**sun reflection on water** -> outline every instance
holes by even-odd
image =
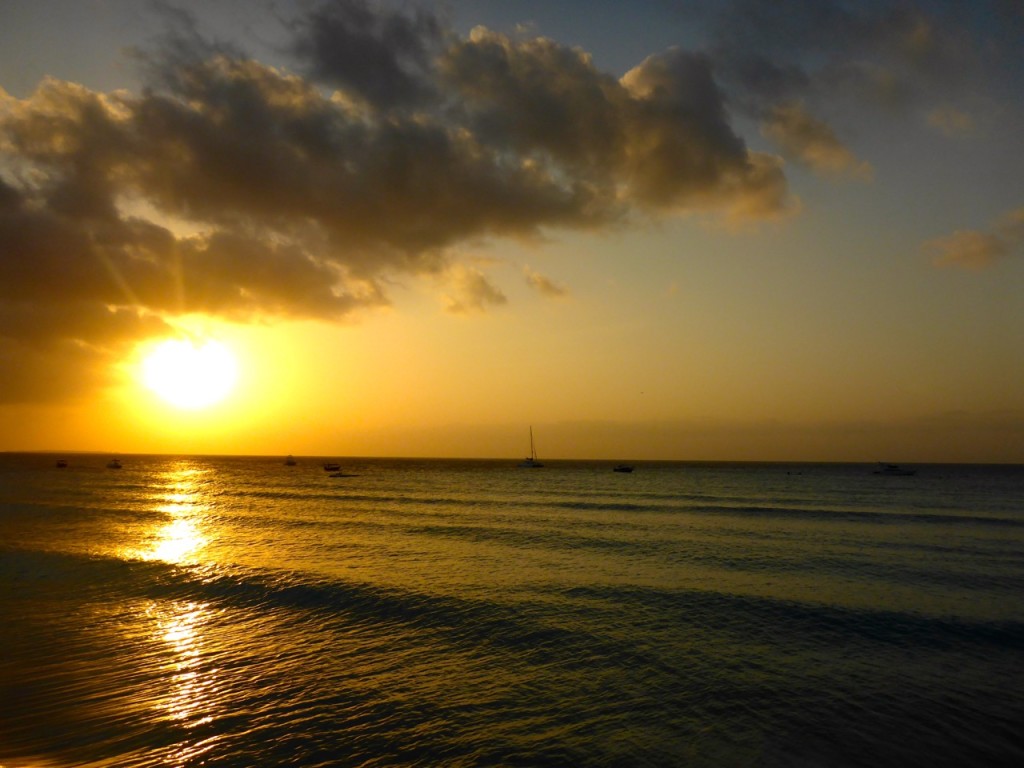
[[[157,699],[157,706],[169,719],[181,722],[185,727],[192,728],[211,722],[214,716],[209,712],[213,706],[218,682],[215,670],[205,669],[203,663],[203,627],[209,620],[209,607],[203,603],[177,601],[167,604],[152,604],[146,614],[155,622],[154,635],[162,641],[170,655],[166,664],[170,685],[166,693]]]
[[[174,756],[167,756],[175,766],[193,762],[211,746],[203,728],[216,719],[223,685],[218,669],[212,666],[209,629],[214,613],[207,602],[200,599],[171,599],[151,602],[144,611],[148,635],[161,650],[157,656],[161,669],[162,684],[152,699],[152,706],[159,716],[195,733],[196,741],[186,739],[178,744]],[[214,535],[210,531],[211,488],[216,484],[211,469],[191,460],[180,460],[155,477],[147,511],[157,514],[157,519],[143,534],[143,539],[134,555],[142,560],[157,561],[184,568],[208,564],[202,554]]]
[[[182,563],[186,561],[189,555],[199,550],[206,544],[207,540],[201,533],[199,527],[194,521],[186,519],[177,519],[169,523],[158,531],[159,539],[151,553],[151,559],[161,560],[172,563]]]
[[[210,508],[204,490],[203,476],[211,470],[199,467],[188,461],[181,461],[159,477],[163,489],[154,496],[156,503],[153,510],[164,514],[169,519],[153,530],[150,539],[152,543],[148,548],[139,553],[142,559],[163,561],[174,564],[183,564],[195,562],[198,554],[209,541],[203,530],[203,522]]]

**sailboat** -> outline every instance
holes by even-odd
[[[519,467],[530,468],[540,468],[544,466],[543,463],[539,462],[537,458],[533,440],[532,425],[530,428],[530,455],[520,462]]]

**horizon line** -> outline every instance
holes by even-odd
[[[0,450],[0,455],[94,456],[115,457],[135,456],[140,457],[226,458],[257,459],[282,459],[291,457],[298,461],[305,460],[320,462],[325,460],[344,461],[425,461],[514,462],[521,461],[520,457],[506,456],[413,456],[315,454],[211,453],[169,452],[77,450],[31,449],[27,450]],[[545,457],[544,462],[573,463],[621,463],[644,464],[670,463],[675,464],[708,464],[849,465],[904,464],[918,466],[1024,466],[1024,462],[1002,461],[903,461],[856,459],[729,459],[625,458]]]

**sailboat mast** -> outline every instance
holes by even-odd
[[[532,424],[529,429],[530,437],[530,451],[529,456],[524,459],[519,465],[521,467],[530,467],[537,468],[545,466],[537,460],[532,428]]]

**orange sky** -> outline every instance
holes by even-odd
[[[542,456],[573,458],[1024,462],[1024,187],[1021,17],[1004,4],[821,4],[778,12],[767,5],[610,3],[581,17],[575,4],[513,3],[390,4],[316,3],[179,4],[176,14],[117,0],[99,5],[6,3],[0,64],[0,450],[348,455],[517,457],[526,451],[531,424]],[[143,355],[161,338],[215,339],[233,352],[238,383],[222,401],[198,410],[176,409],[140,382]]]

